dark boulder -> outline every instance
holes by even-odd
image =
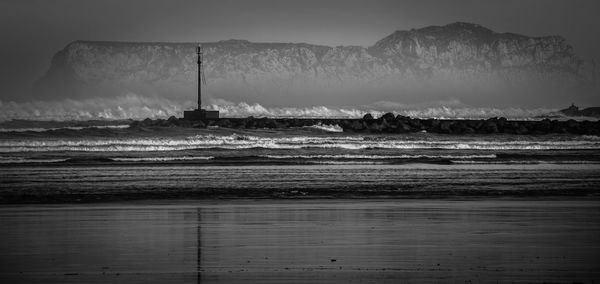
[[[179,126],[180,122],[179,124],[179,119],[177,117],[173,116],[170,117],[165,121],[169,124],[166,126],[171,127]]]
[[[351,129],[354,131],[363,131],[361,130],[365,129],[365,125],[362,122],[355,120],[353,121],[352,121],[349,127]]]
[[[402,121],[400,121],[397,123],[396,132],[401,133],[413,132],[413,128],[408,124]]]
[[[268,119],[265,124],[265,127],[271,129],[277,128],[277,126],[276,122],[272,119]]]
[[[475,130],[472,128],[470,126],[466,121],[456,121],[452,126],[452,132],[458,134],[471,134],[475,133]]]
[[[398,114],[395,119],[398,121],[407,121],[411,120],[411,118],[407,116],[405,116]]]
[[[518,124],[516,128],[515,129],[515,133],[517,134],[524,135],[522,134],[527,134],[529,133],[529,129],[523,125],[522,124]]]
[[[381,120],[382,119],[386,121],[391,122],[395,120],[395,117],[393,113],[388,112],[381,116]]]
[[[139,121],[133,121],[129,124],[129,128],[136,128],[141,127],[142,123]]]
[[[440,133],[450,134],[453,132],[451,127],[453,124],[453,122],[451,121],[442,121],[439,125],[439,129]]]
[[[141,122],[141,126],[147,127],[152,126],[154,122],[153,121],[152,119],[148,118],[145,119]]]
[[[499,131],[499,130],[495,120],[491,119],[485,122],[480,129],[481,130],[485,133],[491,133],[489,134],[498,133]]]
[[[184,120],[182,119],[180,120],[179,121],[179,126],[182,127],[187,128],[192,127],[192,122],[188,120]]]
[[[416,130],[420,130],[424,129],[424,125],[422,124],[421,120],[417,119],[410,119],[410,118],[405,122],[412,128]],[[397,120],[402,122],[404,120]]]
[[[254,118],[253,117],[249,117],[248,119],[247,117],[245,124],[245,128],[254,128],[256,127],[256,123]]]
[[[230,120],[228,119],[221,119],[217,121],[217,125],[222,128],[232,128],[232,124]]]
[[[194,122],[192,126],[194,128],[206,128],[206,127],[205,123],[201,121],[196,121],[198,122]]]

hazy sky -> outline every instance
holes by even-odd
[[[582,58],[599,58],[597,52],[600,48],[600,0],[535,0],[436,0],[417,0],[413,1],[389,0],[300,0],[295,1],[275,0],[214,0],[203,1],[181,0],[158,1],[154,0],[95,0],[0,0],[0,33],[2,40],[0,47],[0,100],[20,100],[33,81],[41,76],[49,66],[52,55],[70,42],[76,40],[141,41],[187,42],[212,41],[235,38],[261,42],[303,42],[327,45],[354,45],[369,46],[394,31],[434,25],[443,25],[458,21],[477,23],[499,32],[513,32],[532,36],[563,35]]]

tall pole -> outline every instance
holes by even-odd
[[[198,76],[198,110],[201,110],[201,95],[202,75],[202,46],[199,44],[197,47],[197,52]]]

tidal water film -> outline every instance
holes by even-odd
[[[0,208],[1,250],[0,276],[5,283],[421,283],[542,283],[594,282],[600,275],[598,240],[600,236],[600,212],[597,201],[584,198],[563,200],[543,198],[512,199],[442,200],[409,199],[399,200],[277,200],[146,202],[76,205],[12,206]]]

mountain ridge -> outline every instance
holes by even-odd
[[[572,47],[560,36],[532,37],[509,33],[498,33],[477,24],[458,22],[443,26],[430,26],[418,29],[396,31],[367,47],[357,46],[330,46],[302,43],[256,42],[236,39],[202,43],[205,53],[205,71],[211,94],[218,98],[234,99],[234,93],[259,101],[271,101],[282,104],[288,99],[304,96],[308,100],[318,98],[335,102],[343,92],[350,99],[359,96],[357,88],[364,92],[372,88],[378,96],[375,100],[389,99],[399,92],[404,93],[403,98],[422,92],[421,82],[441,82],[439,89],[448,90],[441,85],[448,81],[456,85],[461,83],[481,85],[507,83],[511,85],[538,82],[542,84],[556,84],[558,80],[578,84],[594,81],[585,62],[575,54]],[[36,82],[36,88],[41,91],[59,93],[69,97],[82,97],[98,94],[122,94],[127,92],[165,94],[189,99],[196,80],[195,43],[94,41],[76,40],[55,54],[48,72]]]

